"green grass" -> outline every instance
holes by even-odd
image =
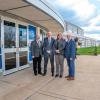
[[[77,53],[79,55],[95,55],[95,47],[89,47],[85,48],[78,48]],[[97,54],[100,54],[100,46],[98,47],[97,48]]]

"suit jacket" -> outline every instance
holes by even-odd
[[[65,40],[62,39],[58,41],[57,38],[54,44],[55,50],[59,50],[61,52],[58,54],[64,55],[65,43],[66,43]],[[58,53],[55,52],[56,56]]]
[[[33,40],[31,44],[32,56],[37,57],[39,57],[41,55],[42,57],[43,49],[43,45],[41,41],[40,40],[40,44],[37,43],[35,39],[34,42]]]
[[[69,42],[67,40],[65,47],[65,57],[69,59],[70,58],[76,59],[75,58],[76,50],[76,46],[75,41],[71,39]]]
[[[47,56],[48,55],[47,50],[50,50],[51,54],[50,52],[51,56],[53,54],[54,56],[54,45],[55,39],[51,37],[51,41],[49,45],[49,41],[48,38],[46,38],[44,39],[43,48],[44,52],[44,56]]]

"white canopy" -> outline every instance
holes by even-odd
[[[63,32],[64,30],[64,23],[62,19],[50,8],[40,0],[32,0],[34,1],[30,0],[33,2],[29,2],[29,0],[0,0],[0,9],[1,11],[16,15],[23,18],[27,19],[40,25],[44,27],[53,32],[60,32],[58,31]],[[43,8],[46,10],[41,9]],[[51,14],[50,12],[52,12],[52,15]],[[54,17],[52,16],[54,14]],[[58,19],[59,17],[59,21]]]

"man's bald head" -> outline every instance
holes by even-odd
[[[47,32],[47,36],[48,38],[52,36],[52,32]]]

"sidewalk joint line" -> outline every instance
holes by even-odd
[[[55,78],[52,79],[48,81],[44,84],[43,85],[43,86],[42,86],[32,94],[30,96],[26,97],[26,99],[24,100],[29,100],[29,98],[30,98],[37,93],[39,92],[37,91],[39,91],[46,85],[50,84],[54,79],[55,81]]]
[[[40,90],[40,92],[43,92],[52,94],[61,96],[70,98],[78,100],[84,100],[84,99],[73,97],[63,95],[51,92]]]
[[[56,98],[63,100],[69,100],[67,99],[66,99],[59,97],[47,94],[39,92],[38,93],[40,94],[51,97]]]

